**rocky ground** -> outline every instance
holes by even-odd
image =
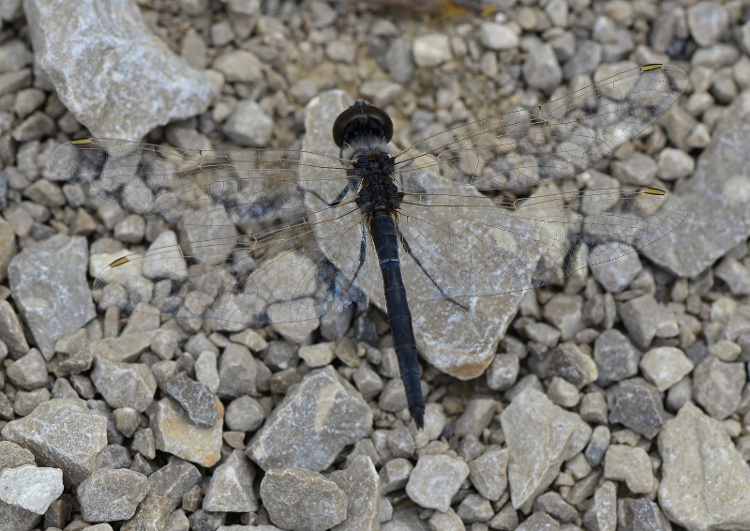
[[[85,1],[11,0],[0,3],[0,282],[0,530],[61,529],[71,530],[430,529],[672,529],[750,529],[750,388],[747,384],[750,355],[750,152],[750,10],[743,1],[694,3],[556,0],[540,3],[499,0],[496,12],[411,0],[391,4],[225,0]],[[217,238],[217,227],[201,227],[191,234],[122,205],[89,197],[48,162],[55,148],[74,138],[93,136],[165,143],[181,148],[296,148],[330,142],[330,124],[312,120],[325,98],[367,99],[390,112],[396,126],[395,145],[408,146],[415,137],[477,119],[538,105],[591,83],[595,77],[648,63],[672,63],[689,72],[689,89],[656,124],[565,187],[593,181],[668,189],[687,207],[687,219],[659,242],[615,261],[578,271],[563,283],[488,300],[483,319],[455,331],[428,313],[416,325],[427,404],[424,430],[417,431],[408,414],[386,318],[380,309],[325,315],[319,322],[260,328],[213,327],[196,319],[176,320],[145,311],[123,312],[92,297],[92,280],[114,251],[142,252],[155,242]],[[454,341],[482,366],[470,374],[438,353],[455,350]]]

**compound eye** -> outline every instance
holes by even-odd
[[[388,143],[393,138],[393,124],[391,119],[385,111],[377,107],[370,105],[364,101],[359,100],[340,114],[335,121],[333,127],[333,138],[336,145],[342,148],[347,130],[353,122],[359,119],[369,118],[377,122],[382,129],[383,135]]]

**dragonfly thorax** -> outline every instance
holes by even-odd
[[[353,162],[353,167],[349,172],[351,177],[358,185],[356,202],[365,213],[369,213],[379,210],[392,211],[398,209],[404,196],[393,179],[394,166],[393,158],[381,148],[374,148],[360,153]]]

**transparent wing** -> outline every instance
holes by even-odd
[[[614,149],[634,138],[666,111],[687,88],[690,79],[682,69],[668,65],[649,65],[631,69],[597,81],[592,85],[538,107],[474,122],[447,130],[412,145],[415,151],[404,151],[395,159],[405,165],[402,171],[430,170],[454,182],[467,182],[482,190],[524,188],[548,181],[572,176],[586,169],[607,155]]]
[[[339,310],[354,303],[363,308],[370,297],[382,302],[382,283],[372,244],[355,201],[356,189],[347,178],[348,163],[330,154],[271,150],[193,151],[110,140],[90,139],[62,145],[52,156],[51,166],[61,177],[88,188],[95,196],[179,225],[207,228],[181,234],[181,244],[172,232],[161,236],[147,249],[98,258],[106,265],[93,286],[100,305],[190,317],[214,318],[223,323],[258,324],[313,320],[330,309]],[[611,260],[637,249],[670,232],[687,214],[677,198],[655,189],[617,189],[541,195],[504,205],[479,190],[530,185],[575,174],[629,139],[658,117],[686,86],[686,75],[678,69],[645,67],[619,75],[535,110],[486,120],[448,131],[418,144],[421,155],[401,154],[396,180],[406,194],[396,217],[402,237],[404,277],[410,297],[459,299],[498,294],[556,281],[584,265]]]

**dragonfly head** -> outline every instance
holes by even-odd
[[[360,99],[340,114],[334,122],[333,131],[333,140],[339,148],[357,143],[368,143],[373,142],[387,144],[393,136],[393,124],[391,119],[385,111]]]

